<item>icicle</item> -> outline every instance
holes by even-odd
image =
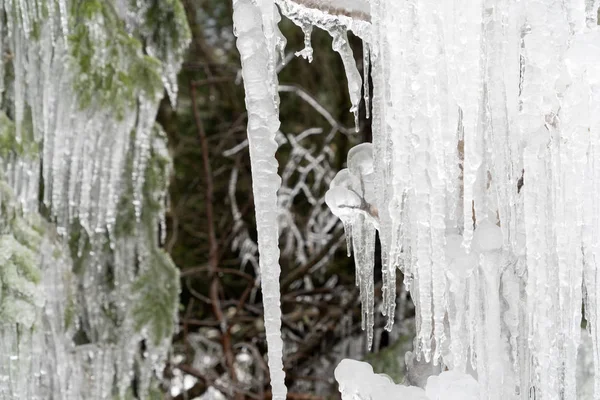
[[[190,32],[185,24],[178,24],[170,27],[176,31],[177,42],[173,36],[165,35],[158,37],[153,34],[147,35],[146,40],[146,51],[151,55],[162,61],[162,65],[161,74],[163,85],[168,95],[172,107],[176,108],[179,88],[178,87],[177,77],[184,59],[185,54],[191,40]],[[126,2],[120,6],[124,9],[122,18],[124,19],[129,30],[133,30],[134,26],[144,20],[148,5],[142,2],[138,9],[127,9],[128,5]],[[163,2],[159,3],[155,3],[156,11],[165,15],[177,14],[175,2]]]
[[[363,62],[364,98],[365,104],[366,118],[369,119],[370,117],[370,87],[369,83],[370,65],[370,53],[369,44],[365,41],[363,41]]]
[[[367,331],[367,341],[369,350],[371,349],[373,340],[374,312],[374,257],[375,235],[375,229],[367,219],[364,214],[359,214],[355,219],[353,223],[353,244],[356,264],[356,268],[362,308],[362,329]]]
[[[332,49],[340,54],[344,67],[348,84],[349,95],[352,105],[350,112],[354,113],[355,121],[355,129],[357,133],[359,130],[359,110],[362,88],[362,80],[359,73],[354,59],[352,50],[348,42],[346,30],[341,28],[335,28],[329,31],[329,32],[333,39]]]
[[[160,214],[158,230],[159,228],[159,240],[158,244],[161,248],[165,245],[167,236],[167,228],[166,215],[167,211],[170,207],[169,205],[168,196],[165,196],[165,198],[161,199],[160,202],[163,208]]]
[[[477,264],[477,258],[473,253],[467,254],[462,246],[462,236],[456,234],[447,236],[446,253],[446,260],[448,263],[448,288],[451,296],[448,313],[450,326],[450,332],[452,340],[450,345],[453,367],[458,370],[463,372],[467,371],[467,359],[470,342],[470,327],[468,324],[468,299],[467,284],[469,277]]]
[[[556,322],[549,313],[548,291],[552,286],[550,280],[554,271],[552,260],[552,254],[549,250],[550,246],[548,235],[544,234],[539,235],[534,232],[548,232],[547,222],[550,218],[550,208],[548,202],[548,190],[549,186],[544,154],[549,138],[546,128],[541,128],[531,139],[524,153],[524,163],[526,172],[527,186],[525,190],[525,219],[527,239],[527,260],[528,266],[527,289],[528,314],[531,326],[529,336],[529,340],[532,345],[532,352],[535,358],[534,367],[538,378],[536,385],[541,392],[551,396],[552,393],[558,393],[558,376],[555,362],[557,355],[557,347],[551,343],[548,332],[556,332]]]
[[[478,131],[478,124],[480,116],[482,85],[482,74],[480,49],[481,45],[482,0],[477,0],[472,3],[457,5],[455,22],[458,32],[459,50],[456,55],[458,65],[458,69],[457,100],[463,114],[464,147],[463,179],[464,183],[463,206],[464,230],[463,237],[465,247],[469,249],[473,234],[473,217],[474,201],[476,193],[474,188],[482,161],[482,157],[479,152],[480,135]]]
[[[68,13],[67,0],[58,0],[60,20],[60,24],[62,32],[62,38],[66,46],[68,47],[68,37],[69,33],[68,22]],[[52,4],[49,8],[55,8]]]
[[[278,53],[272,56],[274,60],[275,66],[277,66],[277,55],[279,56],[279,61],[283,64],[285,64],[285,48],[287,44],[287,40],[280,30],[278,25],[281,21],[281,16],[277,7],[273,4],[273,12],[274,20],[273,18],[274,36],[275,48]],[[275,103],[279,106],[279,99],[277,94],[275,97]],[[274,86],[274,91],[277,92],[278,83],[276,80]]]
[[[344,220],[343,223],[347,247],[347,256],[350,257],[352,253],[352,245],[353,247],[352,240],[352,223],[347,220]]]
[[[313,26],[309,24],[302,24],[301,28],[304,34],[304,45],[305,45],[304,49],[300,51],[295,53],[295,57],[302,57],[312,63],[313,59],[313,50],[311,42],[311,37]]]
[[[263,297],[265,326],[268,345],[268,357],[273,399],[282,400],[286,397],[282,359],[283,344],[280,330],[281,318],[279,282],[280,269],[278,262],[277,190],[280,185],[280,179],[277,173],[277,162],[275,155],[277,144],[274,139],[279,126],[277,106],[273,99],[272,89],[268,83],[276,81],[275,69],[272,67],[275,47],[270,41],[270,34],[274,29],[272,14],[275,6],[272,1],[266,0],[262,2],[263,7],[259,8],[250,0],[234,0],[234,23],[238,49],[241,55],[242,71],[246,92],[246,102],[249,116],[248,131],[258,234],[258,239]]]
[[[373,151],[380,156],[374,158],[374,176],[375,202],[378,219],[379,238],[382,251],[382,294],[383,300],[382,314],[387,316],[386,330],[391,331],[393,327],[396,303],[396,269],[402,265],[401,257],[407,256],[409,250],[401,254],[400,249],[403,239],[400,233],[400,224],[396,224],[397,220],[402,219],[406,214],[402,211],[398,213],[393,209],[404,201],[392,198],[396,187],[385,184],[392,176],[392,161],[393,157],[392,138],[394,134],[400,136],[405,133],[398,125],[396,119],[385,120],[386,116],[392,115],[387,112],[385,106],[390,100],[388,89],[388,83],[391,78],[392,69],[388,68],[386,64],[391,52],[385,46],[387,42],[384,37],[378,37],[383,31],[383,19],[389,17],[389,13],[383,9],[383,4],[372,2],[372,36],[370,40],[363,44],[363,65],[366,114],[370,117],[371,111],[371,99],[369,93],[369,72],[373,81],[372,111]],[[403,186],[399,191],[405,190]],[[371,71],[371,61],[373,66]]]
[[[352,245],[356,264],[356,283],[360,290],[363,317],[362,324],[363,330],[367,330],[367,337],[370,349],[372,344],[374,319],[373,313],[374,303],[373,269],[374,265],[375,231],[377,224],[376,216],[372,209],[374,199],[373,174],[374,163],[371,143],[362,143],[349,150],[347,163],[349,168],[339,171],[330,184],[330,189],[326,192],[325,200],[332,212],[342,220],[347,237],[348,246]]]
[[[4,37],[0,39],[0,97],[2,97],[4,93],[5,89],[5,62],[3,58],[5,53],[5,39]],[[4,18],[5,11],[4,8],[4,0],[0,0],[0,33],[3,34],[5,29]]]
[[[598,78],[598,63],[600,56],[597,45],[599,32],[596,30],[576,35],[565,57],[565,81],[566,89],[560,113],[561,125],[568,140],[566,144],[572,152],[564,156],[564,162],[571,167],[570,172],[576,172],[569,179],[565,188],[566,200],[571,206],[566,209],[569,213],[564,217],[569,219],[568,231],[570,240],[581,225],[581,234],[582,252],[573,252],[575,268],[572,274],[569,268],[567,276],[563,276],[561,288],[573,297],[573,306],[581,301],[581,293],[576,290],[576,285],[581,283],[578,273],[582,266],[586,296],[584,304],[588,330],[594,343],[593,352],[595,374],[594,379],[594,398],[598,398],[600,391],[600,380],[599,321],[598,317],[600,301],[599,290],[600,276],[598,246],[597,240],[600,226],[600,204],[597,199],[600,188],[599,138],[596,133],[600,131],[600,82]],[[575,332],[577,318],[573,318],[565,328],[571,356],[567,360],[569,365],[573,365],[573,347],[579,344],[580,332]],[[566,387],[573,387],[575,377],[572,371],[568,371]],[[577,396],[581,399],[581,393],[577,392]],[[580,314],[571,313],[576,317]]]
[[[133,202],[135,209],[135,215],[138,221],[141,217],[143,198],[143,187],[145,180],[144,174],[146,169],[148,158],[149,158],[151,134],[158,106],[156,102],[143,98],[139,98],[140,109],[135,130],[134,155],[132,169],[132,180],[134,187],[134,195]],[[119,172],[123,160],[117,158],[114,163],[110,171],[111,175]],[[111,180],[119,179],[119,175],[113,175]],[[127,140],[120,146],[127,147]],[[111,195],[111,203],[115,202],[114,201]],[[111,217],[110,221],[113,222]]]
[[[11,49],[14,55],[14,60],[13,64],[17,66],[14,72],[14,85],[15,113],[16,139],[17,143],[20,143],[22,139],[22,127],[24,115],[26,93],[25,74],[27,68],[23,52],[25,47],[22,42],[24,39],[21,32],[18,31],[13,33],[12,37],[13,45]]]
[[[360,193],[361,183],[360,178],[351,173],[349,169],[341,169],[330,183],[330,188],[340,188],[326,194],[326,201],[332,212],[342,220],[346,237],[347,249],[347,254],[350,258],[352,251],[352,228],[355,211],[359,209],[363,206],[363,202],[357,197]]]

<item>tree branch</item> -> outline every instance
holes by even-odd
[[[205,200],[209,240],[209,269],[211,277],[210,292],[210,297],[214,314],[219,322],[221,327],[221,339],[226,362],[234,388],[237,382],[237,378],[234,365],[234,356],[231,344],[231,337],[228,325],[225,317],[221,308],[219,293],[221,290],[221,283],[218,275],[219,253],[215,227],[213,204],[214,198],[214,188],[205,129],[198,110],[196,95],[196,86],[192,81],[191,86],[191,96],[194,119],[198,133],[202,150],[202,158],[206,184],[206,196]],[[235,397],[238,400],[243,400],[243,396],[236,392]]]

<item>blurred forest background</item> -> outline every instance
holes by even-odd
[[[180,93],[176,108],[172,107],[167,97],[163,100],[157,119],[167,133],[175,167],[170,186],[170,205],[167,217],[168,235],[165,246],[181,272],[180,328],[173,339],[174,348],[172,360],[166,371],[173,399],[270,399],[263,322],[249,156],[246,144],[246,116],[238,53],[232,31],[232,2],[219,0],[184,0],[193,39],[179,79]],[[367,359],[377,372],[389,374],[397,383],[404,379],[404,353],[412,347],[412,303],[403,289],[402,276],[398,278],[398,302],[396,323],[391,333],[383,331],[384,319],[377,313],[373,352],[367,352],[366,336],[361,329],[360,310],[353,259],[347,257],[342,225],[328,210],[323,197],[334,174],[344,166],[347,152],[354,145],[371,140],[370,122],[361,108],[359,133],[355,132],[342,62],[332,48],[329,33],[318,30],[313,31],[314,61],[310,63],[294,54],[304,48],[304,33],[285,17],[279,26],[288,40],[285,56],[286,63],[280,67],[281,126],[278,156],[283,183],[279,196],[282,308],[283,314],[284,362],[290,399],[340,399],[333,375],[334,368],[342,358]],[[357,63],[362,68],[362,45],[359,39],[349,37]],[[381,275],[376,264],[376,302],[381,299]]]

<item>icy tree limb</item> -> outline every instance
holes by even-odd
[[[364,0],[290,0],[291,3],[295,3],[305,7],[335,15],[344,15],[352,18],[366,21],[370,21],[370,5],[368,1]]]

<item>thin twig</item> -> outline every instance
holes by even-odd
[[[343,235],[343,231],[339,230],[322,249],[320,252],[315,255],[304,265],[291,271],[282,281],[281,286],[285,292],[293,282],[302,277],[307,273],[308,273],[313,266],[318,264],[322,259],[328,255],[331,250],[332,246],[341,239]]]
[[[296,85],[291,84],[289,85],[279,85],[278,90],[279,92],[283,92],[294,93],[307,103],[312,106],[315,110],[327,120],[330,125],[338,130],[344,134],[351,135],[352,130],[347,128],[339,122],[332,116],[330,112],[325,109],[317,100],[304,89]]]
[[[206,184],[206,196],[205,200],[209,240],[209,267],[211,276],[210,295],[213,311],[221,326],[221,335],[223,350],[230,377],[234,387],[237,382],[237,378],[234,365],[234,356],[231,345],[231,337],[226,319],[221,308],[219,293],[221,290],[221,285],[218,273],[219,255],[218,244],[215,229],[214,212],[213,208],[214,192],[213,178],[211,169],[205,130],[197,105],[196,92],[196,86],[193,82],[191,85],[191,96],[194,119],[198,133],[202,149],[202,158]],[[235,399],[243,400],[243,396],[236,391]]]

